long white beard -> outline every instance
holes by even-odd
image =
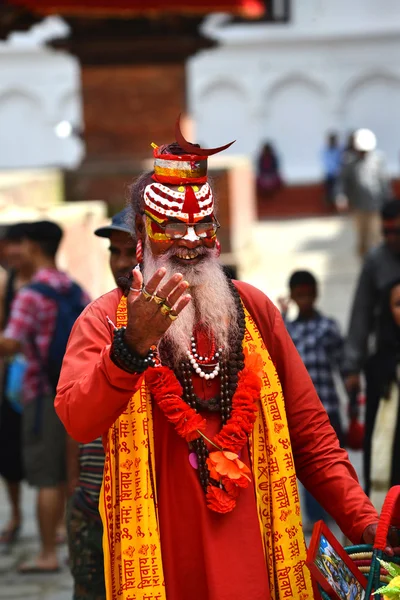
[[[145,284],[160,267],[164,267],[167,271],[163,281],[164,283],[177,272],[181,273],[190,286],[189,290],[192,300],[183,310],[164,335],[162,341],[167,341],[172,353],[172,359],[175,366],[187,358],[186,352],[191,346],[191,338],[196,325],[201,324],[204,329],[214,334],[217,348],[223,347],[225,356],[229,356],[230,349],[230,340],[235,339],[239,331],[237,310],[234,298],[226,277],[218,260],[216,250],[202,249],[205,258],[196,265],[177,265],[172,259],[174,252],[174,248],[157,258],[151,252],[148,240],[146,240],[144,252],[143,271]]]

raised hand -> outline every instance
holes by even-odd
[[[288,311],[291,300],[290,297],[286,297],[280,296],[277,300],[278,305],[281,312],[285,316]]]
[[[164,283],[166,268],[160,268],[151,278],[143,289],[143,276],[137,268],[132,271],[133,279],[127,299],[127,307],[128,319],[125,336],[125,341],[132,350],[141,356],[145,356],[152,345],[157,345],[160,340],[172,323],[191,300],[191,296],[185,293],[189,286],[188,282],[183,281],[183,274],[177,273]]]

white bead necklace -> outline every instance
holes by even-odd
[[[214,366],[214,370],[209,373],[203,371],[198,362],[203,362],[204,358],[198,354],[195,339],[193,336],[191,339],[192,350],[187,350],[187,356],[194,372],[206,380],[213,379],[219,374],[220,368],[220,364],[219,360],[222,353],[222,347],[209,358],[211,364],[205,365],[206,367],[210,368]],[[216,364],[211,362],[211,361],[217,360]]]

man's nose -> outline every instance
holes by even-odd
[[[202,242],[201,238],[198,236],[196,232],[194,227],[189,226],[186,233],[184,237],[179,239],[179,245],[189,248],[194,248],[199,246]]]

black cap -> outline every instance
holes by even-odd
[[[112,217],[111,225],[107,226],[101,227],[95,230],[95,235],[105,238],[109,238],[113,231],[118,231],[132,234],[132,225],[129,223],[132,219],[131,215],[132,215],[131,207],[127,207]]]
[[[64,232],[59,225],[50,221],[39,221],[37,222],[21,222],[9,226],[5,234],[4,239],[8,241],[18,241],[24,239],[28,239],[34,241],[60,241]]]
[[[39,242],[44,241],[60,241],[63,235],[63,231],[59,225],[54,222],[43,220],[45,221],[39,221],[27,224],[26,232],[25,237],[30,240]]]
[[[6,226],[2,239],[9,241],[19,241],[26,237],[26,232],[29,224],[25,222],[20,222]]]

